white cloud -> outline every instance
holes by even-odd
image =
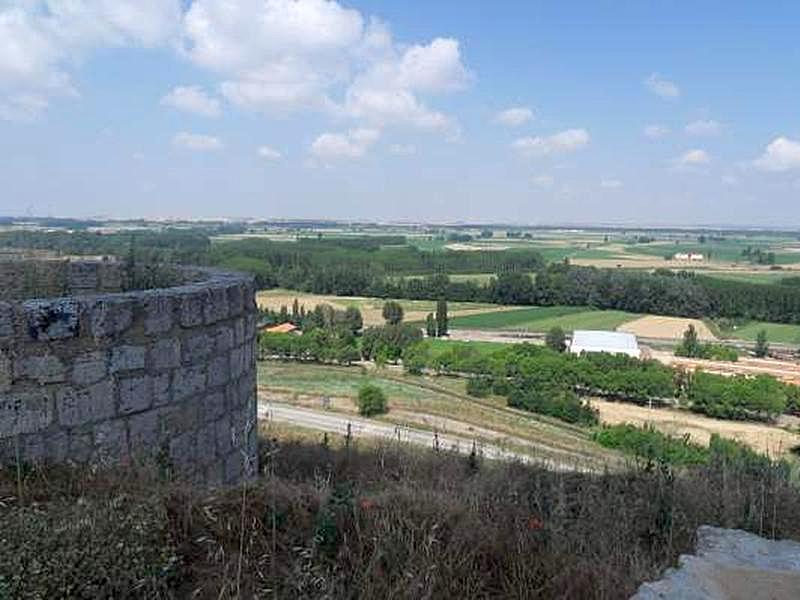
[[[662,125],[655,124],[651,124],[646,126],[643,130],[643,134],[647,137],[653,139],[658,139],[664,137],[670,133],[670,129]]]
[[[172,142],[175,147],[195,151],[213,151],[221,149],[223,145],[219,138],[212,136],[201,134],[197,134],[186,132],[179,132],[173,138]]]
[[[699,149],[692,149],[687,151],[672,161],[673,166],[676,168],[686,168],[697,167],[708,164],[711,160],[710,155],[705,150]]]
[[[332,0],[229,0],[223,3],[216,0],[195,0],[185,17],[182,50],[195,64],[215,71],[221,76],[220,92],[234,105],[274,115],[281,115],[300,110],[318,111],[363,122],[375,127],[403,124],[421,128],[457,131],[457,126],[451,118],[427,106],[421,95],[457,91],[467,86],[473,78],[461,62],[459,41],[449,38],[435,38],[430,43],[404,46],[395,43],[387,26],[376,19],[367,20],[356,10],[346,8]]]
[[[500,124],[512,127],[520,126],[534,119],[534,113],[530,108],[524,107],[514,107],[498,112],[494,117],[494,121]]]
[[[722,123],[714,120],[698,120],[685,125],[685,132],[690,135],[699,136],[713,136],[722,133],[724,126]]]
[[[554,185],[555,181],[553,177],[549,175],[536,175],[531,180],[534,185],[541,188],[546,189],[550,188]]]
[[[277,160],[282,158],[282,154],[278,151],[268,146],[264,145],[259,147],[257,151],[258,156],[268,160]]]
[[[407,156],[412,155],[416,153],[416,148],[414,145],[392,144],[389,148],[390,153],[396,155],[403,156]]]
[[[207,117],[217,117],[221,115],[220,101],[206,94],[204,90],[198,86],[178,86],[160,100],[162,105],[170,106],[176,109]]]
[[[584,147],[589,143],[590,137],[588,132],[584,129],[570,129],[548,136],[525,137],[517,139],[512,143],[512,147],[522,155],[531,157],[544,156],[575,151]]]
[[[53,96],[77,95],[71,80],[71,71],[87,53],[99,47],[116,46],[139,46],[150,47],[165,43],[177,32],[181,15],[180,0],[23,0],[0,1],[0,119],[31,119],[47,108]]]
[[[623,187],[623,182],[617,179],[602,179],[600,183],[600,187],[606,189],[619,189]]]
[[[674,99],[679,97],[681,93],[679,87],[673,82],[663,78],[662,76],[654,72],[645,79],[643,83],[650,92],[660,97],[667,99]]]
[[[766,148],[762,156],[755,160],[753,164],[758,168],[765,171],[779,172],[800,169],[800,142],[781,136],[772,141]]]
[[[317,137],[312,144],[310,150],[313,157],[324,162],[341,159],[355,159],[363,157],[370,146],[374,144],[380,136],[380,132],[376,129],[361,128],[351,130],[345,133],[324,133]]]

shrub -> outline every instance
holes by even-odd
[[[595,425],[599,422],[597,413],[588,403],[582,402],[573,391],[565,386],[552,385],[531,387],[523,385],[518,385],[513,388],[508,398],[508,405],[514,407],[557,418],[570,423],[585,425]]]
[[[706,463],[709,453],[707,449],[689,441],[689,436],[677,437],[666,435],[656,430],[651,426],[640,427],[630,424],[606,426],[594,433],[594,440],[605,447],[618,449],[650,462],[660,462],[680,466]]]
[[[484,377],[471,377],[467,379],[466,388],[467,395],[480,398],[486,397],[492,391],[492,382],[490,378]]]
[[[388,412],[388,404],[383,390],[374,384],[365,384],[359,389],[358,398],[358,406],[360,415],[368,417]]]

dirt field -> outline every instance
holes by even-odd
[[[621,331],[631,333],[643,338],[681,339],[689,324],[693,324],[700,340],[713,341],[717,339],[707,326],[701,321],[696,319],[656,316],[646,316],[624,324],[617,329]]]
[[[671,352],[651,350],[651,357],[667,365],[678,366],[691,370],[701,369],[706,372],[724,375],[746,375],[750,376],[769,375],[777,378],[785,382],[800,385],[800,366],[797,362],[772,359],[760,359],[741,356],[737,362],[715,361],[674,356]]]
[[[317,304],[328,304],[339,310],[343,310],[349,306],[356,306],[361,311],[365,326],[384,325],[382,310],[385,300],[377,298],[351,297],[342,297],[312,294],[282,290],[261,291],[257,295],[257,302],[259,307],[278,310],[285,305],[290,311],[295,298],[308,310],[312,310]],[[513,309],[519,307],[506,307],[488,304],[448,302],[448,313],[451,318]],[[435,311],[435,301],[421,301],[399,300],[404,310],[404,318],[405,322],[424,321],[428,314]]]
[[[675,409],[659,408],[652,409],[625,403],[612,402],[599,399],[591,399],[591,405],[599,411],[601,422],[609,424],[629,423],[638,425],[651,424],[664,434],[679,435],[689,434],[694,441],[701,444],[708,444],[711,434],[716,433],[723,437],[737,440],[774,457],[785,456],[792,447],[800,445],[800,435],[782,429],[778,426],[756,423],[719,420]],[[799,419],[786,416],[781,418],[779,425],[793,425],[796,429]]]

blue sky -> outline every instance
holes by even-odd
[[[541,2],[252,0],[0,0],[0,214],[135,217],[296,217],[446,221],[499,221],[529,223],[718,224],[800,226],[800,35],[800,6],[795,2]]]

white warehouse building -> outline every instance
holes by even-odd
[[[629,333],[609,331],[581,330],[574,330],[570,346],[570,352],[577,354],[584,352],[605,352],[613,354],[623,354],[640,359],[641,353],[636,336]]]

